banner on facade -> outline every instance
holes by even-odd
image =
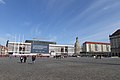
[[[49,44],[32,44],[31,47],[31,53],[49,53]]]

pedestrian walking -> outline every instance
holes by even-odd
[[[32,63],[35,63],[36,58],[37,57],[33,55],[32,58]]]
[[[24,56],[24,63],[26,63],[27,57],[28,56]]]
[[[20,56],[20,61],[22,64],[23,60],[23,56]]]

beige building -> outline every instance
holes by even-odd
[[[110,48],[110,43],[94,42],[87,42],[83,43],[82,49],[82,53],[84,53],[90,55],[94,55],[99,54],[107,56],[109,56],[111,51]]]
[[[111,50],[112,56],[119,56],[120,58],[120,29],[118,29],[118,30],[113,33],[113,34],[109,36],[111,45]]]
[[[7,49],[8,51],[7,47],[6,47],[2,45],[0,45],[0,55],[6,55],[7,53]]]

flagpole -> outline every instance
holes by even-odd
[[[17,53],[20,54],[19,48],[20,46],[20,41],[19,43],[20,39],[20,35],[19,33],[18,44],[18,49]]]
[[[14,47],[13,54],[15,54],[15,50],[16,44],[16,33],[15,36],[15,43],[13,43]]]
[[[23,34],[22,41],[22,53],[24,53],[23,49],[24,47],[24,36]]]

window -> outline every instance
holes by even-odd
[[[95,51],[98,51],[98,46],[99,45],[95,44]]]
[[[65,50],[65,52],[68,52],[68,47],[66,45]]]
[[[64,48],[61,48],[61,52],[64,52]]]
[[[109,51],[109,45],[106,45],[106,50]]]
[[[120,44],[119,42],[118,48],[120,49]]]

